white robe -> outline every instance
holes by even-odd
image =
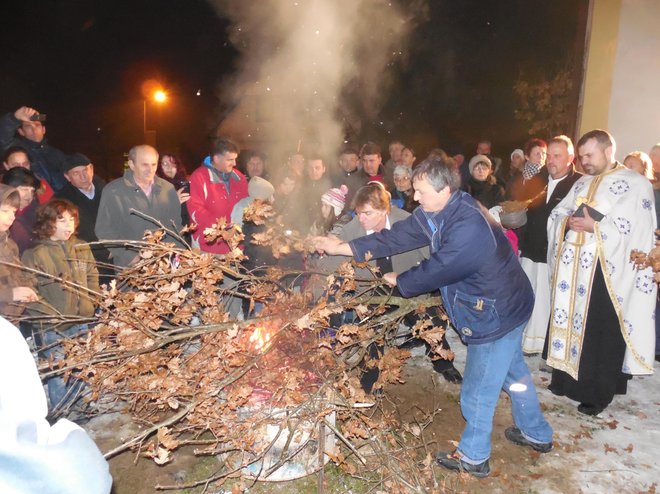
[[[535,354],[543,352],[551,309],[550,304],[550,290],[548,268],[547,263],[535,262],[522,256],[521,261],[521,265],[528,277],[532,286],[535,296],[535,303],[532,313],[524,331],[522,344],[523,352],[529,354]]]
[[[630,260],[631,250],[649,252],[653,246],[656,221],[652,186],[645,177],[618,164],[613,170],[594,176],[586,175],[578,180],[567,195],[551,213],[548,220],[548,264],[551,277],[552,306],[548,354],[548,365],[565,372],[577,380],[592,283],[596,265],[600,261],[607,289],[617,315],[620,329],[626,344],[626,350],[622,372],[635,375],[653,374],[655,331],[655,314],[656,286],[651,268],[637,271]],[[606,216],[600,222],[596,222],[593,233],[566,231],[566,221],[583,201]]]
[[[77,424],[61,418],[53,427],[47,421],[47,399],[35,363],[25,340],[17,328],[0,316],[0,402],[0,494],[109,494],[112,484],[108,463],[90,437]]]

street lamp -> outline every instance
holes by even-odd
[[[156,130],[147,130],[147,101],[146,97],[143,101],[143,129],[144,139],[145,143],[155,146],[156,144]],[[160,89],[153,92],[150,99],[159,104],[163,104],[167,101],[168,97],[166,92]]]

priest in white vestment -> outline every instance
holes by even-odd
[[[577,410],[588,415],[596,415],[606,408],[616,394],[626,394],[628,380],[634,375],[647,375],[653,372],[655,339],[654,322],[656,287],[651,269],[637,270],[629,258],[633,250],[649,251],[653,247],[656,222],[652,187],[648,180],[615,161],[615,140],[604,130],[594,130],[584,135],[577,144],[578,155],[586,175],[576,182],[569,193],[552,212],[548,221],[548,265],[551,276],[552,307],[546,363],[554,369],[549,390],[558,395],[564,395],[580,403]]]

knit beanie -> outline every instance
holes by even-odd
[[[334,208],[335,216],[339,217],[344,208],[346,200],[346,195],[348,192],[348,187],[342,184],[339,188],[332,188],[322,195],[321,199],[322,203],[324,203]]]
[[[515,149],[511,154],[511,158],[512,160],[514,155],[518,155],[523,159],[525,159],[524,152],[523,150],[518,148],[519,149]]]
[[[273,196],[275,191],[273,185],[268,181],[260,177],[256,176],[251,178],[248,184],[248,195],[254,199],[269,200]]]
[[[469,172],[471,174],[472,174],[474,167],[479,163],[486,163],[492,171],[492,163],[490,159],[485,155],[475,155],[475,156],[471,158],[468,164]]]

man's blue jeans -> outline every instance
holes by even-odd
[[[466,366],[464,374],[460,400],[462,413],[467,423],[460,440],[458,451],[465,462],[476,464],[481,463],[490,457],[493,418],[500,391],[504,390],[511,398],[513,419],[515,424],[527,439],[534,442],[545,443],[552,441],[552,429],[542,414],[530,372],[524,360],[521,346],[524,323],[498,340],[489,343],[468,345]]]

